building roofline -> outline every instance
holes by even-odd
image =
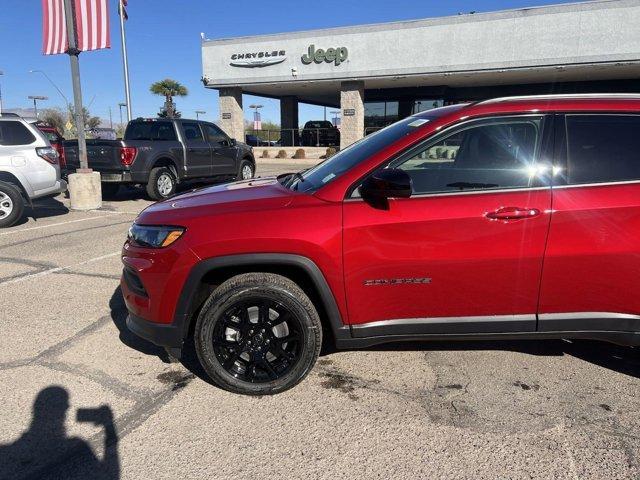
[[[547,5],[518,8],[476,13],[468,13],[435,17],[366,24],[295,31],[221,38],[217,39],[202,39],[202,46],[225,44],[232,44],[249,40],[257,42],[271,40],[275,38],[285,39],[315,35],[329,35],[367,32],[401,28],[412,28],[446,24],[456,24],[488,21],[507,18],[514,18],[525,15],[536,15],[565,12],[571,12],[609,8],[621,8],[640,5],[640,0],[589,0]]]

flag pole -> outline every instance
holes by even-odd
[[[65,13],[68,43],[69,47],[67,52],[70,58],[71,72],[74,100],[74,112],[78,141],[78,152],[79,156],[80,170],[84,171],[88,171],[88,164],[83,111],[79,64],[79,51],[77,47],[76,31],[74,10],[75,8],[73,0],[64,0]]]
[[[126,38],[124,21],[125,11],[123,0],[118,0],[119,7],[118,9],[120,24],[122,54],[123,68],[124,72],[125,90],[126,102],[127,120],[131,121],[132,117],[129,76],[128,59],[126,43]]]

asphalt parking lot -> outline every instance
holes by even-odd
[[[140,210],[150,203],[140,191],[129,189],[98,211],[69,213],[63,196],[37,203],[37,221],[30,217],[16,227],[0,231],[0,405],[0,478],[374,478],[637,478],[640,474],[640,355],[635,350],[594,342],[498,342],[389,345],[360,351],[324,352],[309,378],[291,391],[272,397],[251,398],[225,393],[204,380],[196,365],[172,361],[162,350],[133,336],[125,326],[126,315],[118,285],[120,272],[119,252],[128,227]],[[258,174],[266,175],[295,168],[272,162],[258,166]]]

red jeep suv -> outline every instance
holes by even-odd
[[[184,194],[146,208],[131,227],[121,255],[124,266],[122,289],[130,315],[127,324],[132,331],[179,356],[184,340],[192,335],[199,360],[212,380],[225,389],[246,394],[278,393],[300,382],[314,365],[324,337],[340,348],[363,347],[390,341],[415,340],[588,338],[628,345],[640,344],[640,95],[567,95],[505,98],[434,109],[406,118],[357,142],[326,161],[304,172],[237,182]]]

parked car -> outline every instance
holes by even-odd
[[[121,184],[143,184],[149,196],[156,200],[168,198],[174,194],[178,183],[190,180],[214,179],[253,178],[255,171],[255,161],[251,147],[230,138],[214,124],[202,121],[183,119],[139,119],[129,122],[122,140],[87,140],[87,153],[89,167],[101,173],[102,187],[104,196],[114,195]],[[64,144],[68,169],[79,168],[77,141],[68,141]]]
[[[306,122],[300,135],[302,146],[340,146],[340,130],[329,121],[309,121]]]
[[[116,131],[112,128],[94,128],[90,130],[87,133],[96,139],[111,140],[117,140],[117,135]]]
[[[42,132],[36,127],[15,114],[0,114],[0,227],[8,227],[14,225],[22,216],[25,204],[35,199],[55,195],[66,190],[66,182],[61,179],[57,151],[53,148]]]
[[[124,268],[122,290],[130,314],[127,323],[132,331],[178,355],[186,336],[192,334],[199,360],[212,380],[225,389],[246,394],[271,394],[290,388],[307,375],[317,358],[323,338],[339,348],[355,348],[402,340],[534,339],[597,339],[625,345],[640,345],[640,152],[636,140],[640,129],[640,95],[585,95],[506,98],[438,108],[411,116],[373,134],[305,172],[223,185],[179,196],[145,209],[132,225],[122,253]]]
[[[50,143],[53,148],[57,151],[61,172],[64,178],[66,167],[63,144],[64,138],[57,128],[43,121],[37,120],[33,120],[32,124],[42,132]]]

